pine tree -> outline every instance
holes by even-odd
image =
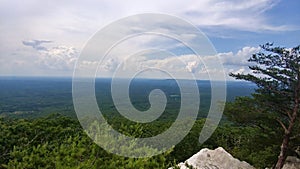
[[[253,71],[249,74],[236,74],[230,73],[230,76],[243,80],[249,81],[255,83],[258,87],[255,94],[253,94],[254,98],[258,102],[257,110],[261,110],[261,113],[265,113],[275,121],[276,121],[281,125],[283,132],[283,137],[277,162],[274,168],[278,169],[282,168],[287,157],[291,139],[297,137],[295,131],[293,131],[296,125],[299,125],[299,118],[300,86],[300,57],[299,52],[300,46],[289,49],[281,47],[273,47],[273,44],[268,43],[261,46],[262,51],[252,55],[248,61],[252,63],[255,63],[248,67]]]

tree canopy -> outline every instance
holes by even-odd
[[[253,99],[241,99],[236,102],[242,103],[240,105],[249,107],[247,112],[243,111],[243,114],[238,117],[250,117],[249,120],[245,120],[244,122],[254,124],[264,128],[275,130],[278,133],[282,133],[282,140],[280,152],[275,168],[279,169],[283,167],[285,160],[289,153],[295,146],[292,142],[299,137],[299,120],[300,84],[300,63],[299,46],[289,49],[282,47],[273,47],[273,44],[268,43],[261,46],[262,51],[252,55],[248,61],[250,65],[249,67],[252,72],[247,74],[236,74],[230,73],[230,76],[243,80],[249,81],[255,83],[258,87],[253,95]],[[275,120],[282,128],[277,128],[274,124]],[[230,116],[237,121],[243,122],[233,115]]]

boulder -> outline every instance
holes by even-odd
[[[300,159],[296,158],[298,157],[288,156],[283,167],[283,169],[300,169]]]
[[[178,166],[182,169],[189,169],[189,167],[191,167],[197,169],[254,169],[254,167],[244,161],[239,161],[239,160],[232,157],[232,155],[227,152],[221,147],[218,148],[214,150],[212,150],[205,148],[201,150],[197,153],[195,154],[183,163],[179,163]]]

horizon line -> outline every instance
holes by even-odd
[[[224,82],[222,81],[229,82],[247,82],[249,81],[241,80],[234,80],[236,79],[230,80],[219,80],[201,79],[193,79],[177,78],[179,79],[166,78],[144,77],[137,77],[132,79],[137,79],[154,80],[185,80],[190,81],[194,80],[199,81],[209,81]],[[52,79],[50,78],[65,79],[73,79],[73,76],[46,76],[38,75],[40,76],[22,75],[0,75],[0,78],[47,78]],[[114,77],[97,77],[94,79],[111,79]],[[130,79],[127,77],[117,77],[114,79]],[[86,79],[91,77],[77,77],[79,78]],[[249,83],[251,83],[250,81]]]

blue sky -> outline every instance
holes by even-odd
[[[293,47],[300,44],[300,13],[298,9],[300,5],[300,1],[294,0],[229,0],[225,1],[209,0],[199,1],[195,0],[175,1],[168,0],[136,1],[132,0],[126,1],[105,0],[101,1],[82,1],[76,0],[60,1],[52,0],[44,1],[30,0],[23,2],[13,0],[11,1],[0,1],[0,76],[72,76],[75,64],[82,50],[89,39],[98,31],[105,26],[123,17],[143,13],[162,13],[179,17],[193,24],[206,34],[216,49],[216,55],[223,64],[225,73],[234,72],[249,72],[246,59],[253,53],[259,51],[259,45],[268,42],[287,47]],[[195,74],[196,78],[207,78],[200,75],[205,71],[194,57],[189,54],[184,54],[179,48],[171,50],[184,62],[180,71]],[[179,65],[174,60],[174,55],[169,58],[157,59],[158,57],[145,61],[146,65],[156,66],[160,69],[178,69]],[[104,72],[105,76],[111,76],[120,61],[116,58],[107,60],[98,72]],[[135,50],[138,45],[129,44],[125,47]],[[95,63],[85,62],[90,66]],[[167,45],[163,41],[160,45]],[[122,55],[122,52],[116,54]]]

